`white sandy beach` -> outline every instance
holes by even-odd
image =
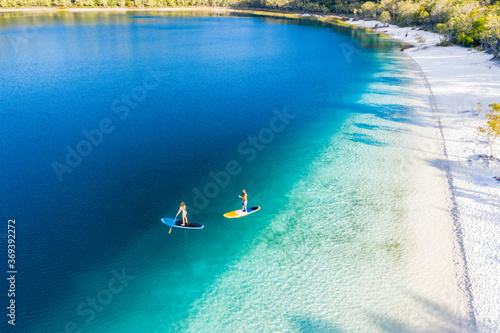
[[[476,128],[485,122],[484,112],[490,103],[500,103],[500,63],[490,61],[492,55],[458,46],[448,47],[438,47],[439,35],[434,33],[399,27],[392,25],[380,29],[382,23],[376,21],[350,20],[348,23],[367,28],[375,28],[378,23],[377,31],[403,42],[416,44],[415,34],[423,36],[426,40],[420,49],[414,48],[403,51],[416,62],[429,85],[431,106],[434,110],[434,115],[442,130],[443,151],[448,157],[443,156],[443,162],[437,159],[428,161],[437,168],[443,168],[448,177],[449,197],[448,207],[454,219],[455,245],[456,260],[465,266],[469,281],[463,281],[463,287],[470,289],[471,303],[478,332],[496,332],[500,330],[500,185],[493,177],[500,177],[500,163],[481,160],[477,156],[490,153],[486,138],[478,134]],[[475,111],[477,101],[483,104],[483,113],[478,115]]]

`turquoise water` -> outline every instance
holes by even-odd
[[[206,13],[114,12],[106,13],[0,16],[1,81],[0,142],[2,217],[16,219],[18,227],[19,332],[61,332],[77,328],[85,332],[226,332],[275,331],[292,332],[381,331],[408,322],[413,306],[399,288],[412,280],[405,271],[409,264],[404,254],[406,174],[401,171],[407,154],[399,135],[411,122],[409,65],[399,56],[393,42],[348,29],[326,27],[320,23],[256,17],[239,17]],[[182,200],[187,204],[189,220],[206,225],[203,230],[169,230],[159,219],[175,215]],[[244,187],[249,192],[249,206],[262,206],[260,211],[243,219],[225,219],[221,215],[240,206],[238,195]]]

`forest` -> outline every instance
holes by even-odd
[[[499,1],[451,0],[425,0],[413,1],[382,0],[378,2],[367,1],[353,8],[346,9],[356,16],[369,19],[375,19],[385,23],[392,23],[402,26],[416,26],[439,33],[443,36],[440,45],[445,46],[452,44],[458,44],[468,47],[478,48],[493,53],[495,58],[499,58],[500,48],[500,5]]]
[[[35,6],[68,8],[81,7],[180,7],[202,6],[254,9],[268,9],[289,12],[304,12],[326,14],[338,14],[363,19],[372,19],[401,26],[415,26],[426,30],[438,32],[443,36],[441,46],[456,44],[480,49],[492,53],[496,59],[500,58],[500,0],[391,0],[369,1],[343,0],[0,0],[0,7],[31,7]]]

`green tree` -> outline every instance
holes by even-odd
[[[430,15],[428,11],[423,7],[420,7],[420,9],[418,13],[418,19],[419,23],[425,23],[427,19],[428,19]]]
[[[415,38],[418,44],[418,48],[419,50],[421,46],[425,43],[426,39],[422,36],[419,34],[417,34],[416,33]]]
[[[491,152],[491,156],[495,158],[495,145],[496,141],[500,135],[500,103],[494,103],[489,105],[490,109],[488,114],[486,114],[486,125],[477,127],[478,131],[483,134],[487,135]]]
[[[71,6],[71,4],[70,0],[53,0],[52,2],[53,6],[62,7],[67,7]]]
[[[382,12],[385,8],[386,11],[388,11],[392,18],[396,14],[397,4],[396,6],[397,0],[382,0],[380,1],[380,5]]]
[[[477,102],[476,105],[476,110],[475,115],[477,115],[481,113],[482,111],[482,104],[481,102]]]
[[[438,24],[437,24],[434,30],[441,35],[440,38],[439,36],[441,44],[444,41],[451,41],[451,30],[449,26],[446,24],[440,23]]]
[[[485,30],[483,31],[481,40],[494,54],[494,58],[500,58],[500,16],[495,14],[491,14],[487,16],[485,24]]]
[[[376,3],[370,1],[366,1],[361,7],[361,11],[363,16],[369,18],[376,18],[377,14],[378,6]]]
[[[398,22],[403,25],[406,26],[410,25],[414,23],[415,23],[415,19],[420,8],[418,4],[414,2],[409,0],[404,0],[406,1],[401,1],[397,3],[396,13],[398,18]]]

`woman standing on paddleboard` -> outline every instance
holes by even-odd
[[[186,206],[184,202],[181,202],[180,208],[177,214],[178,215],[182,210],[182,219],[183,221],[182,226],[184,226],[188,223],[187,218],[187,213]],[[174,222],[175,224],[175,221]]]

